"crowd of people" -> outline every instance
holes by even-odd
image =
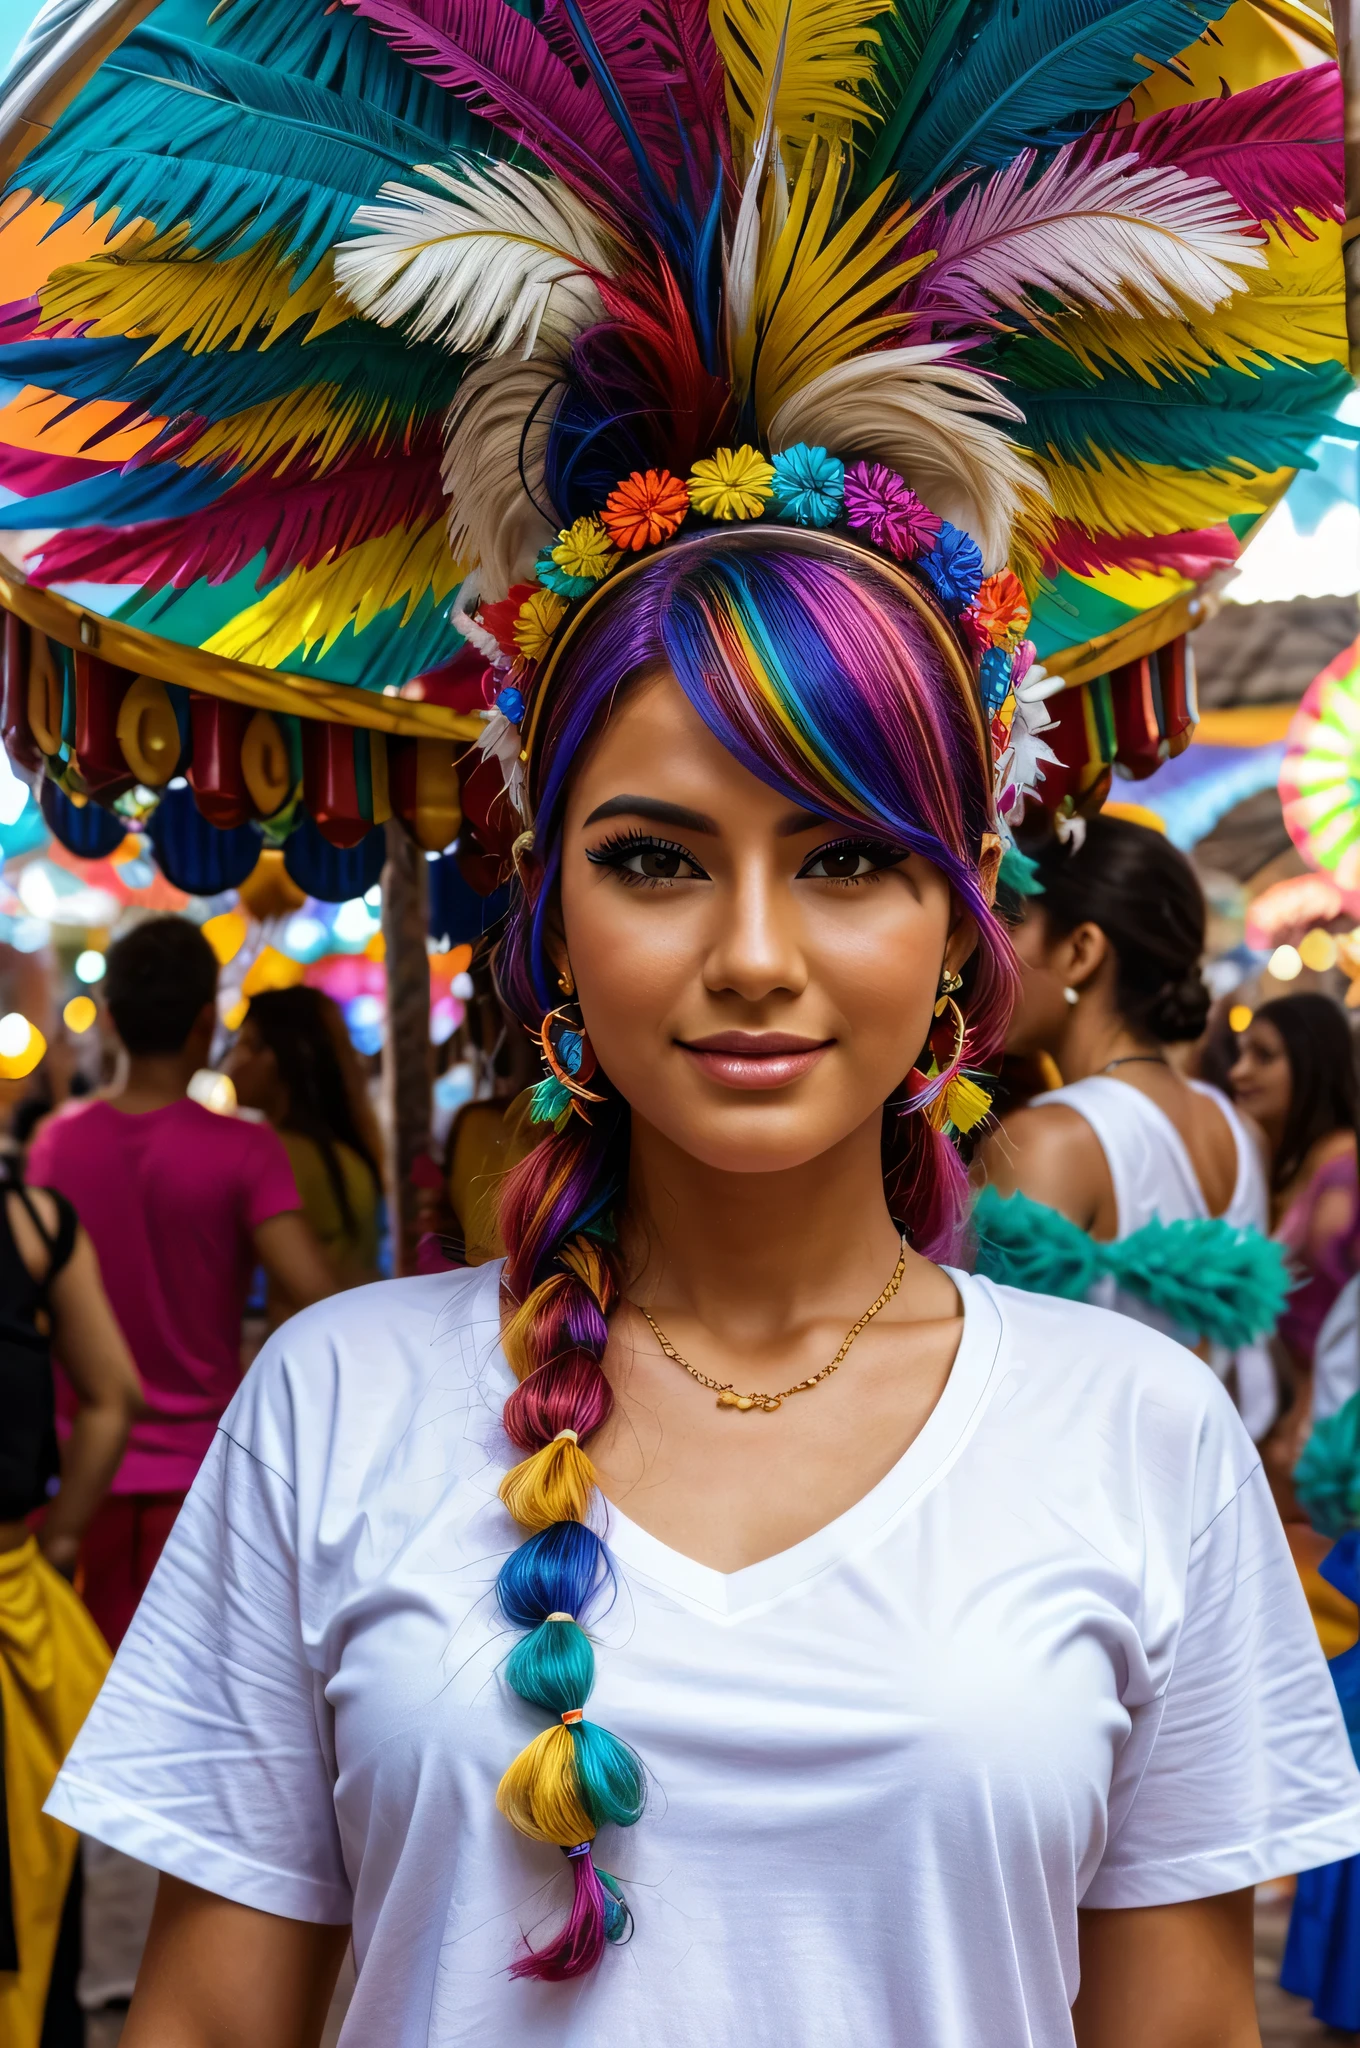
[[[153,1896],[135,1856],[87,1841],[83,1872],[76,1834],[41,1810],[125,1634],[241,1379],[243,1313],[261,1275],[271,1329],[309,1304],[377,1277],[381,1220],[380,1139],[339,1012],[305,986],[257,996],[220,1062],[234,1084],[235,1112],[205,1109],[189,1092],[218,1034],[215,955],[188,919],[158,916],[137,924],[110,949],[103,1001],[120,1056],[110,1084],[41,1120],[0,1201],[0,1691],[7,1737],[8,1892],[0,1888],[0,2036],[21,2048],[83,2041],[77,1985],[92,1901],[143,1892],[133,1962]],[[1065,1218],[1094,1247],[1129,1247],[1167,1224],[1219,1220],[1240,1238],[1273,1239],[1287,1259],[1291,1291],[1275,1329],[1226,1343],[1207,1336],[1139,1277],[1134,1259],[1069,1289],[1198,1349],[1227,1388],[1262,1455],[1324,1648],[1336,1657],[1356,1642],[1357,1613],[1320,1572],[1330,1541],[1312,1529],[1291,1482],[1317,1412],[1334,1415],[1360,1388],[1359,1086],[1350,1022],[1332,998],[1308,993],[1267,1002],[1229,1047],[1208,1026],[1204,904],[1191,865],[1154,831],[1099,816],[1038,848],[1008,906],[1020,977],[998,1107],[973,1152],[973,1184],[1030,1216]],[[504,1254],[496,1201],[505,1175],[536,1143],[527,1108],[531,1065],[515,1053],[503,1091],[466,1112],[450,1134],[442,1200],[452,1219],[431,1269],[473,1268]],[[1288,1979],[1333,2025],[1360,2030],[1355,1971],[1338,1974],[1332,1949],[1360,1941],[1345,1904],[1343,1931],[1324,1926]],[[1321,1391],[1314,1361],[1330,1317],[1337,1326]]]

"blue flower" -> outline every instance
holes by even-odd
[[[984,652],[980,660],[979,675],[984,704],[989,718],[994,716],[1006,699],[1011,687],[1012,657],[1010,651],[997,647],[989,647]]]
[[[917,559],[917,566],[926,574],[942,604],[952,610],[962,610],[977,596],[983,577],[983,564],[979,548],[971,536],[945,521],[929,552],[922,552]]]
[[[536,558],[534,574],[539,584],[560,596],[572,600],[584,597],[596,587],[594,580],[569,575],[560,568],[549,551],[545,550]]]
[[[512,685],[506,685],[498,694],[495,700],[496,706],[511,724],[518,726],[523,718],[525,706],[523,696],[519,689]]]
[[[777,511],[799,524],[819,528],[830,526],[841,512],[844,494],[844,465],[822,448],[799,443],[773,458],[773,495]]]

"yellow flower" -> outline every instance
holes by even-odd
[[[758,518],[771,497],[774,477],[773,465],[748,444],[736,449],[718,449],[711,458],[703,458],[694,464],[687,483],[692,506],[701,515],[726,521]]]
[[[552,559],[566,576],[594,582],[602,580],[612,572],[620,558],[599,517],[580,517],[568,528],[559,533],[557,544],[551,550]]]
[[[526,661],[535,662],[542,659],[548,651],[557,628],[569,609],[567,601],[549,590],[537,589],[524,601],[515,619],[514,630],[515,644]]]

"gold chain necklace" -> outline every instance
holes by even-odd
[[[640,1303],[634,1303],[648,1323],[664,1355],[677,1364],[696,1381],[716,1393],[718,1407],[772,1412],[780,1407],[783,1401],[796,1393],[812,1389],[838,1370],[857,1337],[898,1292],[904,1274],[907,1256],[907,1243],[903,1237],[897,1266],[884,1289],[850,1329],[833,1359],[818,1372],[777,1393],[738,1394],[730,1383],[721,1383],[700,1371],[684,1358],[665,1335],[648,1309]]]

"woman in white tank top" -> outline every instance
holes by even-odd
[[[1165,1049],[1201,1034],[1210,1002],[1200,972],[1205,923],[1203,898],[1190,864],[1161,834],[1104,815],[1089,822],[1084,836],[1050,844],[1038,856],[1026,915],[1015,936],[1024,982],[1007,1049],[1050,1056],[1066,1080],[1007,1116],[982,1150],[981,1169],[999,1196],[1022,1194],[1080,1227],[1097,1244],[1120,1244],[1151,1226],[1220,1219],[1226,1233],[1259,1233],[1263,1258],[1269,1229],[1268,1191],[1260,1138],[1219,1090],[1181,1077]],[[1275,1418],[1278,1398],[1273,1364],[1259,1334],[1231,1345],[1201,1341],[1214,1322],[1190,1328],[1182,1291],[1170,1309],[1147,1274],[1127,1270],[1101,1272],[1083,1293],[1200,1348],[1230,1387],[1252,1437],[1260,1440]],[[1155,1227],[1146,1242],[1166,1243]]]

